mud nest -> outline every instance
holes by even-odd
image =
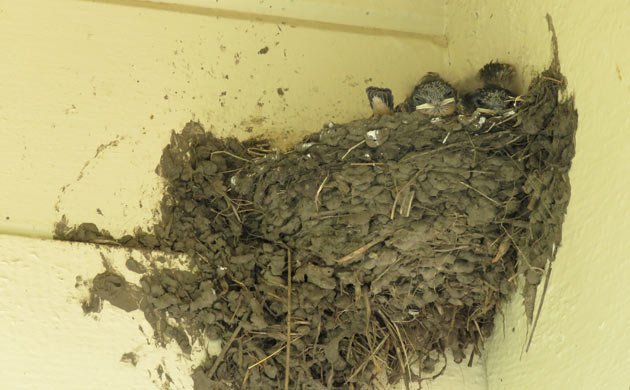
[[[435,121],[413,112],[324,126],[320,132],[310,135],[289,152],[275,152],[261,140],[218,139],[196,123],[189,123],[165,149],[157,172],[169,182],[161,207],[161,221],[150,231],[115,239],[91,224],[57,231],[59,239],[106,243],[189,254],[195,267],[187,271],[155,268],[145,272],[139,289],[110,271],[96,277],[93,289],[96,298],[110,299],[114,290],[124,290],[137,298],[129,308],[143,310],[160,340],[175,339],[186,353],[191,351],[189,336],[223,340],[221,355],[209,357],[192,375],[197,389],[230,386],[267,389],[283,387],[307,389],[372,387],[380,380],[414,382],[444,367],[447,349],[455,362],[471,361],[493,329],[493,320],[502,300],[515,289],[518,274],[524,276],[526,309],[530,320],[537,286],[558,242],[570,192],[567,174],[574,151],[576,115],[571,102],[557,103],[563,77],[549,70],[536,79],[516,111],[504,116],[473,121],[455,117]]]

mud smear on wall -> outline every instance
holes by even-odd
[[[365,388],[384,376],[391,382],[402,380],[407,384],[421,380],[422,372],[440,371],[448,348],[455,362],[471,361],[493,329],[493,320],[502,300],[514,290],[519,275],[524,276],[527,313],[531,321],[535,294],[548,260],[553,260],[570,194],[568,172],[573,155],[577,116],[571,100],[558,104],[558,93],[565,83],[556,65],[535,79],[516,113],[509,118],[495,118],[476,126],[455,118],[433,121],[413,112],[326,126],[284,154],[271,150],[265,142],[217,138],[192,121],[166,146],[157,172],[169,182],[161,207],[161,221],[150,231],[115,239],[91,223],[69,229],[64,222],[58,225],[57,238],[189,254],[194,265],[189,271],[148,269],[137,288],[109,271],[94,278],[93,294],[126,310],[141,309],[153,327],[158,341],[176,340],[184,352],[191,352],[191,338],[222,339],[221,355],[209,357],[192,375],[197,389],[222,388],[226,384],[248,388],[281,388],[288,374],[291,388]]]

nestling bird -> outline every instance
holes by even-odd
[[[498,62],[490,62],[480,69],[478,75],[479,79],[484,83],[484,87],[477,90],[464,96],[462,100],[463,111],[470,112],[477,111],[483,114],[496,115],[508,109],[513,106],[516,98],[516,94],[512,92],[509,88],[514,79],[515,73],[515,69],[512,65]]]
[[[395,106],[394,111],[395,112],[410,112],[410,109],[409,98],[407,99]]]
[[[471,112],[476,110],[483,114],[495,115],[510,108],[513,104],[515,100],[515,94],[504,88],[495,85],[491,85],[477,90],[470,94],[465,95],[462,103],[465,108],[465,111]]]
[[[456,91],[451,85],[440,77],[437,73],[429,72],[419,82],[414,89],[407,103],[409,111],[419,111],[426,115],[439,117],[451,115],[456,111]]]
[[[366,88],[366,91],[369,101],[371,107],[373,112],[373,116],[380,116],[384,115],[391,114],[394,108],[393,105],[393,96],[392,91],[388,88],[371,87]]]
[[[498,86],[506,89],[510,89],[510,84],[514,81],[515,73],[515,68],[511,64],[501,63],[497,61],[492,61],[485,65],[479,70],[478,75],[479,78],[486,86],[491,85]]]

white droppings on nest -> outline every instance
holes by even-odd
[[[380,130],[376,129],[378,130],[372,130],[367,132],[366,135],[367,138],[375,141],[379,139],[380,131]]]
[[[433,124],[439,123],[442,122],[442,118],[438,117],[433,117],[435,118],[431,118],[430,122]]]
[[[299,147],[300,150],[304,151],[308,149],[314,145],[316,143],[312,142],[304,142],[306,143],[302,143]]]

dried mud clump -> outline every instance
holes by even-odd
[[[189,254],[195,267],[187,271],[153,269],[142,277],[142,309],[159,336],[177,339],[184,351],[190,351],[190,342],[184,331],[194,337],[221,338],[223,351],[197,368],[193,376],[197,389],[216,387],[277,388],[288,382],[293,389],[368,388],[381,378],[408,383],[420,380],[421,373],[442,368],[446,349],[451,350],[454,362],[471,361],[493,329],[493,319],[503,298],[514,289],[518,273],[524,276],[526,296],[535,293],[547,261],[553,258],[570,193],[567,174],[573,154],[577,116],[570,101],[557,103],[563,77],[549,70],[535,80],[516,111],[473,126],[457,117],[435,121],[412,112],[325,126],[320,132],[309,136],[288,153],[272,152],[264,142],[217,138],[192,121],[166,146],[157,172],[169,182],[161,210],[162,220],[150,231],[115,239],[90,224],[57,233],[63,239],[119,244]],[[534,305],[530,298],[527,310],[530,316]]]

